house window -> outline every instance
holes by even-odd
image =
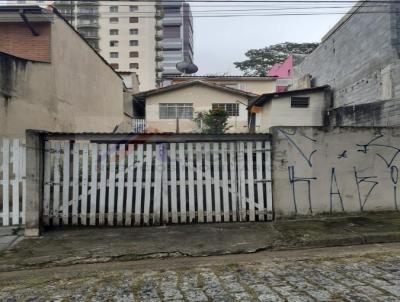
[[[129,31],[130,35],[137,35],[138,33],[138,29],[134,28],[131,28]]]
[[[119,53],[117,52],[110,52],[110,58],[118,58],[119,57]]]
[[[110,6],[109,8],[109,12],[115,13],[118,12],[118,6]]]
[[[139,57],[139,52],[135,51],[131,51],[129,54],[130,58],[135,58]]]
[[[130,40],[129,42],[130,46],[138,46],[138,40]]]
[[[119,34],[119,30],[117,29],[110,29],[110,35],[118,35]]]
[[[130,23],[138,23],[139,20],[138,17],[130,17],[129,20]]]
[[[110,47],[118,47],[119,43],[119,42],[115,40],[111,40],[113,41],[110,41]]]
[[[119,69],[119,64],[115,63],[113,63],[109,65],[114,69]]]
[[[137,12],[138,10],[138,6],[130,6],[129,9],[130,7],[130,12]]]
[[[109,17],[109,21],[111,24],[115,24],[119,22],[119,18],[115,17],[111,17],[110,19]]]
[[[139,68],[139,64],[137,63],[130,63],[129,66],[130,69],[138,69]]]
[[[309,106],[309,97],[292,97],[291,100],[291,107],[294,108],[308,108]]]
[[[193,119],[193,104],[189,103],[181,103],[183,104],[175,103],[165,103],[163,104],[159,104],[159,118],[162,119],[176,119],[177,117],[181,119]]]
[[[221,109],[225,111],[230,115],[228,116],[239,116],[239,104],[235,103],[216,103],[212,104],[212,109]]]

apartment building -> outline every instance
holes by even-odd
[[[141,91],[157,87],[161,80],[162,76],[162,51],[161,42],[163,38],[162,33],[162,18],[161,7],[154,1],[145,2],[131,1],[102,1],[99,9],[101,17],[99,21],[101,36],[99,42],[100,52],[116,70],[124,72],[136,72],[139,78]]]
[[[183,73],[176,69],[176,64],[183,61],[193,63],[193,20],[190,5],[182,1],[173,2],[169,1],[161,1],[164,16],[163,19],[163,27],[164,37],[163,42],[164,70],[163,75],[164,77],[181,75]]]
[[[53,5],[58,9],[71,25],[73,25],[88,42],[95,49],[120,73],[134,72],[138,75],[141,91],[157,88],[161,82],[163,67],[162,45],[163,33],[162,8],[159,1],[99,1],[95,0],[63,1],[40,1],[17,1],[18,4],[30,4]]]

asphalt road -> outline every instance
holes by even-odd
[[[28,270],[0,273],[0,301],[7,301],[400,301],[400,244],[376,244],[371,245],[305,250],[264,252],[249,254],[191,258],[192,257],[179,258],[91,264]]]

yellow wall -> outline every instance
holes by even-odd
[[[237,89],[256,94],[260,94],[271,93],[276,91],[276,79],[251,78],[253,79],[240,78],[228,79],[221,78],[193,77],[193,79],[189,78],[185,79],[186,78],[181,78],[173,79],[171,83],[172,84],[180,83],[192,80],[197,79],[214,83],[221,85],[229,85],[229,87]],[[236,86],[230,86],[234,84]]]
[[[239,104],[239,116],[229,118],[229,125],[233,127],[228,132],[244,133],[248,133],[248,112],[246,108],[248,103],[247,97],[234,94],[208,87],[198,85],[200,86],[192,86],[147,97],[146,100],[146,118],[148,131],[165,132],[176,132],[176,119],[159,119],[159,103],[193,103],[194,112],[202,112],[210,110],[212,107],[212,103],[234,103],[238,101],[243,104]],[[196,132],[199,130],[196,123],[191,120],[180,120],[179,127],[180,132]]]
[[[279,126],[323,126],[324,117],[324,113],[328,105],[326,100],[324,92],[316,92],[303,94],[300,96],[310,96],[309,108],[291,108],[291,96],[287,96],[273,99],[264,105],[261,112],[256,114],[256,132],[263,133],[267,133],[270,131],[270,127]]]
[[[74,132],[94,131],[99,132],[111,132],[116,125],[125,125],[129,123],[123,112],[123,82],[64,21],[55,17],[52,25],[51,44],[51,64],[43,63],[23,62],[17,59],[12,61],[13,81],[11,92],[11,96],[6,98],[0,94],[0,134],[10,136],[23,136],[26,129],[32,129],[53,131]]]

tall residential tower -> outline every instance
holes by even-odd
[[[100,1],[96,0],[54,1],[39,1],[30,0],[26,1],[8,1],[8,4],[27,4],[54,5],[65,18],[86,38],[87,42],[101,54],[116,70],[125,73],[134,72],[138,75],[141,92],[161,86],[163,76],[182,75],[176,68],[176,63],[183,61],[193,63],[193,24],[190,6],[183,1],[172,2],[168,0],[146,1]]]

